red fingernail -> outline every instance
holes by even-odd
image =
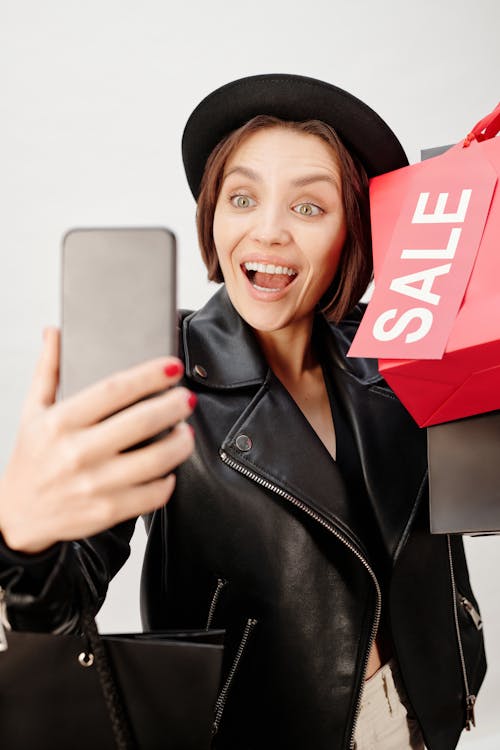
[[[164,373],[169,377],[173,377],[182,373],[183,367],[180,362],[175,362],[167,365],[164,369]]]
[[[191,392],[188,398],[188,404],[191,410],[194,410],[198,400],[196,394]]]

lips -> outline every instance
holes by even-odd
[[[242,270],[246,275],[253,287],[259,291],[271,293],[281,291],[291,284],[297,275],[297,271],[290,266],[267,263],[268,264],[257,261],[249,261],[242,264]]]

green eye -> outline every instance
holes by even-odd
[[[249,196],[243,195],[235,195],[231,197],[231,201],[234,206],[238,208],[247,208],[254,204],[253,203]]]
[[[322,211],[319,207],[314,204],[310,203],[302,203],[295,206],[293,210],[303,216],[312,216],[317,215]]]

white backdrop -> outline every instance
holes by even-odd
[[[374,107],[394,127],[412,162],[419,159],[420,148],[457,141],[498,102],[500,94],[500,5],[497,0],[418,0],[349,0],[223,2],[216,0],[168,4],[167,0],[0,0],[0,319],[2,323],[0,345],[0,470],[12,446],[20,407],[40,345],[42,326],[59,321],[59,249],[61,236],[68,227],[92,225],[168,225],[178,234],[180,252],[179,302],[184,307],[199,307],[212,293],[198,255],[194,227],[194,205],[182,172],[180,141],[183,126],[194,105],[213,88],[242,75],[266,72],[294,72],[325,79],[348,89]],[[477,708],[478,728],[460,740],[460,749],[495,750],[500,746],[500,719],[497,708],[500,689],[500,608],[496,573],[500,562],[500,540],[495,537],[466,540],[472,577],[485,620],[489,670]],[[101,630],[138,629],[138,582],[144,539],[142,527],[135,534],[131,559],[114,582],[99,618]]]

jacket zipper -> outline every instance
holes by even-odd
[[[7,631],[10,631],[11,627],[8,618],[7,614],[6,597],[6,592],[0,585],[0,652],[6,651],[8,648]]]
[[[339,540],[359,559],[370,575],[376,588],[377,599],[374,618],[368,646],[365,656],[363,668],[363,676],[365,675],[368,664],[370,653],[374,643],[380,622],[382,597],[379,583],[368,561],[337,529],[305,504],[290,494],[230,458],[225,452],[221,450],[220,457],[224,463],[261,486],[272,491],[300,509],[329,531]],[[359,716],[364,686],[363,679],[358,696],[350,738],[349,747],[352,750],[355,743],[354,739],[356,726]]]
[[[209,630],[211,626],[215,612],[215,611],[221,592],[228,582],[223,579],[219,578],[217,580],[217,586],[212,598],[211,604],[209,610],[206,626],[206,630]]]
[[[250,635],[257,622],[256,618],[251,618],[247,620],[237,652],[228,675],[215,704],[215,715],[213,725],[213,735],[217,733],[224,710],[229,690],[233,679],[244,651]]]
[[[450,577],[452,588],[453,612],[458,647],[461,664],[466,700],[466,717],[465,730],[470,731],[472,726],[476,727],[474,708],[476,700],[476,696],[470,693],[469,683],[465,661],[461,636],[460,632],[457,607],[457,592],[454,571],[454,566],[451,545],[450,535],[448,533],[447,538],[449,562]]]

